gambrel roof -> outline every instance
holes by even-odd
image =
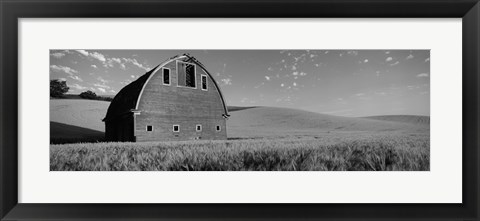
[[[143,75],[136,80],[121,89],[111,102],[107,111],[106,117],[102,121],[108,121],[136,111],[138,107],[138,103],[143,92],[144,87],[155,73],[161,68],[165,65],[173,61],[181,59],[185,59],[184,61],[188,62],[192,62],[200,67],[208,74],[218,91],[224,108],[224,117],[229,117],[227,106],[223,95],[218,85],[215,80],[212,76],[200,62],[192,56],[186,54],[178,55],[171,58],[159,65],[154,68]]]

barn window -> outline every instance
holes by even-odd
[[[179,132],[179,125],[173,125],[173,132]]]
[[[206,92],[207,88],[207,76],[205,75],[201,75],[202,90],[205,90]]]
[[[196,88],[195,66],[194,64],[193,64],[181,62],[177,62],[178,85],[178,86],[182,86],[187,87]]]
[[[221,131],[221,126],[219,125],[216,126],[216,131]]]
[[[198,124],[197,126],[196,124],[196,130],[197,132],[201,132],[202,130],[202,125]]]
[[[153,126],[151,125],[147,125],[146,128],[147,131],[153,131]]]
[[[170,85],[170,69],[166,68],[164,68],[162,69],[163,75],[163,84],[166,85]]]

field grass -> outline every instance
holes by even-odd
[[[332,136],[316,139],[296,139],[213,141],[159,142],[149,143],[92,143],[61,145],[51,145],[50,156],[50,170],[55,171],[156,171],[160,170],[177,171],[429,171],[429,137],[415,134],[400,134],[396,135],[386,134],[358,134],[349,138]]]

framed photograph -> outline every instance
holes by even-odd
[[[479,41],[479,4],[477,0],[455,1],[279,1],[240,2],[236,1],[94,1],[84,0],[40,1],[1,1],[1,12],[1,146],[1,220],[59,219],[72,220],[110,219],[195,220],[263,220],[282,219],[349,220],[381,219],[398,220],[479,220],[479,153],[478,149]]]

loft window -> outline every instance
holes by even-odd
[[[173,125],[173,132],[179,132],[179,125]]]
[[[216,126],[216,131],[221,131],[221,126],[219,125]]]
[[[147,131],[153,131],[153,126],[151,125],[147,125],[146,128]]]
[[[205,90],[206,92],[207,88],[207,77],[206,75],[202,75],[201,77],[201,81],[202,85],[201,83],[202,87],[202,90]]]
[[[195,69],[195,65],[193,64],[181,62],[177,62],[178,85],[178,86],[182,86],[187,87],[196,88]]]
[[[163,75],[163,84],[166,85],[170,85],[170,69],[164,68],[162,69]]]
[[[202,130],[202,125],[196,125],[196,130],[197,132],[201,132]]]

